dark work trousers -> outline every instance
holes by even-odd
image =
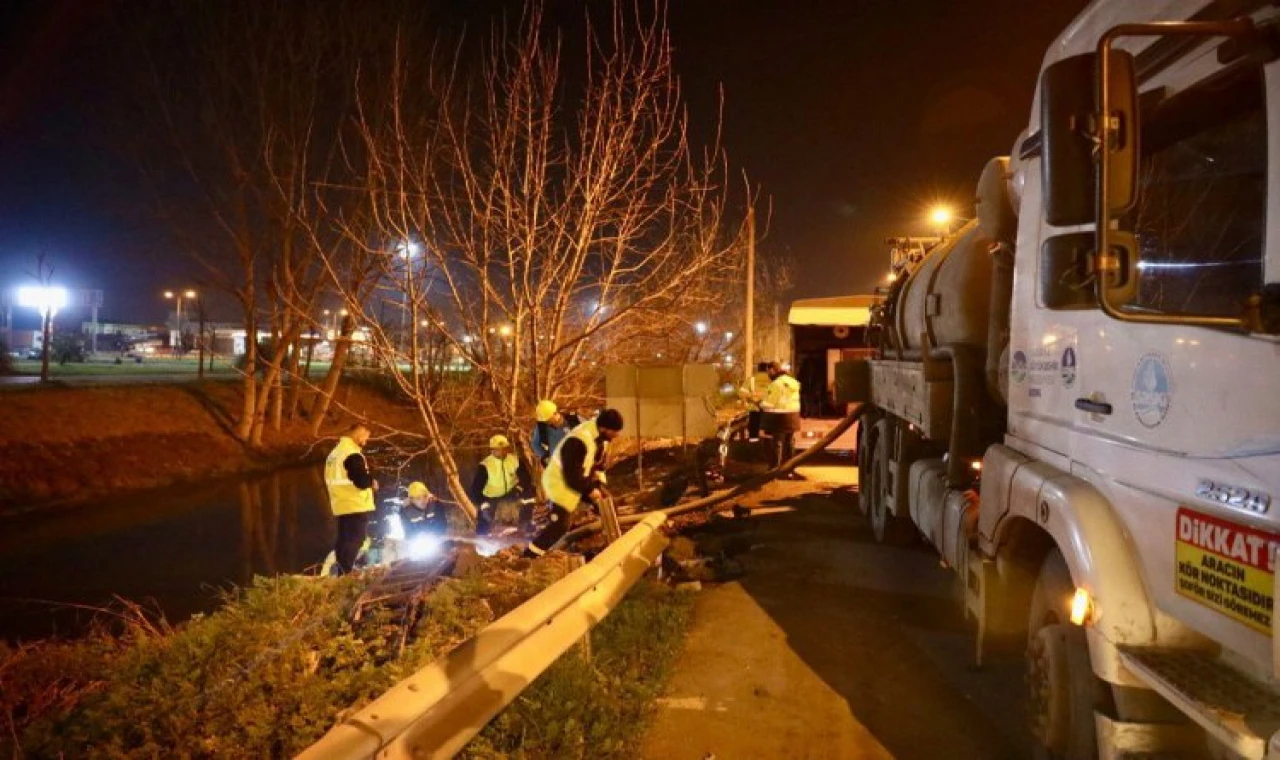
[[[548,524],[540,531],[529,546],[527,552],[536,556],[540,556],[548,551],[563,538],[569,529],[572,513],[558,505],[553,504]],[[584,499],[583,504],[588,504]]]
[[[772,434],[771,438],[772,442],[772,457],[771,466],[775,468],[794,457],[794,433],[790,431],[780,431]]]
[[[748,414],[748,422],[747,426],[748,436],[749,440],[758,440],[760,436],[762,412],[759,410],[750,410]]]
[[[338,530],[335,546],[335,558],[340,574],[345,574],[351,572],[367,533],[368,525],[374,513],[370,511],[358,513],[341,515],[337,517]]]

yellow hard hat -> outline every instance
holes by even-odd
[[[407,492],[409,498],[421,498],[428,497],[431,495],[429,490],[425,484],[419,481],[414,481],[409,484]]]
[[[491,437],[489,441],[489,445],[491,449],[505,448],[509,448],[510,446],[509,440],[503,435],[499,434]]]
[[[557,413],[558,409],[557,405],[552,401],[548,399],[543,399],[538,402],[535,408],[535,417],[538,422],[547,422]]]

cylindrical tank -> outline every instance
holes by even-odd
[[[988,339],[992,270],[991,242],[982,232],[976,221],[972,221],[955,234],[934,247],[901,287],[890,323],[895,334],[893,344],[914,352],[922,348],[922,335],[927,333],[930,346],[963,345],[985,348]]]

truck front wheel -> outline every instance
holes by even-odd
[[[1070,623],[1070,605],[1075,588],[1063,555],[1056,547],[1046,558],[1041,566],[1031,601],[1028,631],[1029,637],[1027,651],[1029,706],[1032,732],[1037,744],[1037,757],[1058,760],[1091,760],[1098,756],[1094,716],[1099,684],[1092,672],[1085,629]]]

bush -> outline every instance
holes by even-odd
[[[12,360],[9,347],[5,341],[0,340],[0,375],[7,375],[13,372]]]
[[[32,757],[290,757],[319,738],[349,706],[361,706],[561,576],[561,564],[552,559],[530,564],[501,556],[485,560],[475,578],[444,580],[432,594],[410,645],[397,657],[394,620],[374,614],[355,627],[348,621],[351,605],[365,586],[360,578],[319,579],[294,576],[255,579],[254,585],[233,595],[217,613],[197,617],[175,628],[149,621],[133,608],[123,631],[99,630],[79,640],[41,642],[16,648],[0,646],[0,755]]]
[[[85,362],[86,358],[84,339],[82,335],[75,333],[63,332],[56,333],[51,337],[50,348],[50,359],[61,365],[65,365],[72,362],[81,363]]]

